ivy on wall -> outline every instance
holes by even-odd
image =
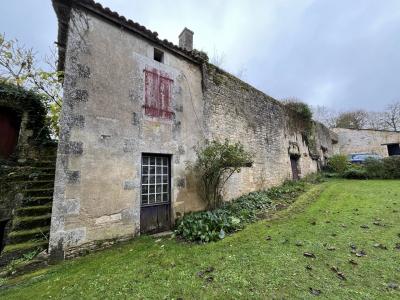
[[[47,113],[47,108],[43,105],[43,101],[42,97],[36,93],[6,82],[4,81],[0,81],[0,107],[6,107],[13,110],[21,117],[24,112],[27,112],[28,118],[25,129],[32,130],[32,135],[29,140],[29,144],[38,146],[51,143],[50,133],[46,117]]]
[[[319,157],[316,140],[316,127],[315,123],[312,119],[312,112],[309,106],[302,102],[289,100],[284,102],[285,109],[289,117],[289,126],[292,131],[295,132],[300,130],[303,140],[308,147],[310,156],[314,159],[318,159]]]

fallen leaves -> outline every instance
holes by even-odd
[[[380,243],[375,243],[373,246],[373,247],[385,250],[388,250],[386,246]]]
[[[340,271],[338,267],[334,266],[332,266],[331,269],[337,276],[340,279],[346,281],[344,280],[348,280],[347,279],[344,273]]]
[[[204,279],[207,283],[210,283],[214,281],[214,275],[213,277],[210,273],[214,272],[215,268],[211,266],[209,267],[208,267],[204,270],[197,272],[197,276]]]
[[[367,254],[364,250],[360,250],[362,251],[356,252],[356,256],[358,257],[362,257],[367,256]]]
[[[321,290],[312,288],[310,286],[309,290],[310,294],[315,295],[313,296],[318,296],[322,293]]]
[[[351,259],[350,258],[349,263],[353,265],[358,265],[358,264],[355,260]]]
[[[312,258],[316,258],[315,254],[308,252],[304,252],[303,254],[305,257]]]
[[[379,221],[375,221],[374,220],[373,225],[380,226],[386,226],[384,224]]]
[[[387,287],[391,289],[397,289],[395,290],[399,289],[399,285],[397,283],[391,282],[392,283],[388,283]]]

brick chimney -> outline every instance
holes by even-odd
[[[184,50],[192,51],[193,49],[193,31],[192,31],[185,27],[179,36],[179,47],[186,49]]]

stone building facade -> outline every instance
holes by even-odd
[[[383,130],[377,130],[363,129],[359,130],[340,128],[334,128],[333,131],[337,134],[340,153],[347,155],[353,153],[374,153],[384,157],[392,155],[400,155],[400,132],[387,131]]]
[[[59,68],[64,71],[64,100],[62,109],[49,249],[53,257],[71,257],[84,250],[111,244],[115,241],[129,239],[142,232],[152,232],[169,229],[176,218],[187,212],[204,209],[205,205],[199,195],[195,175],[188,172],[187,163],[196,161],[194,146],[213,139],[239,141],[254,155],[254,165],[231,177],[224,192],[225,199],[229,200],[246,193],[279,184],[294,177],[301,177],[316,171],[326,158],[337,151],[337,136],[321,124],[313,123],[312,148],[294,114],[289,113],[281,103],[213,65],[209,64],[206,54],[192,49],[193,33],[186,28],[180,36],[180,47],[158,38],[157,34],[90,0],[78,1],[52,0],[59,22]]]

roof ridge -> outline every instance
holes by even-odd
[[[93,0],[53,0],[53,4],[59,20],[59,25],[60,27],[64,26],[70,22],[68,22],[70,17],[69,12],[62,12],[63,9],[68,9],[70,10],[73,5],[76,7],[85,9],[101,17],[125,27],[129,30],[162,46],[191,61],[199,64],[205,61],[208,61],[208,57],[206,53],[194,49],[190,51],[178,46],[166,39],[159,39],[157,31],[152,31],[140,24],[123,16],[107,7],[103,7],[103,5]],[[61,39],[60,47],[65,47],[64,43],[67,37],[65,28],[60,30],[59,28],[59,42]],[[58,68],[62,70],[64,67],[63,61]]]

